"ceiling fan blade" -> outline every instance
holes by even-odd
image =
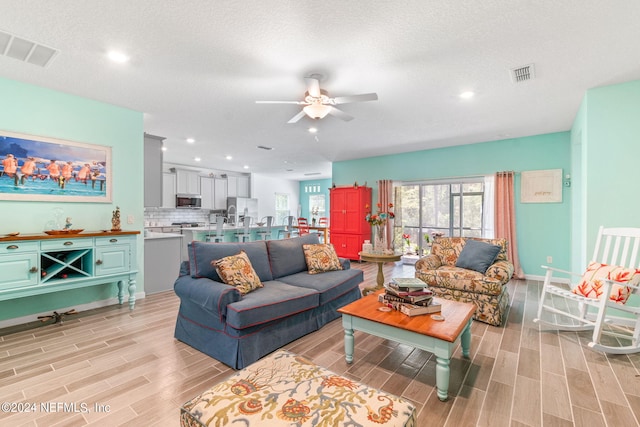
[[[307,105],[309,104],[303,101],[254,101],[258,104],[290,104],[303,105]]]
[[[290,124],[295,123],[305,116],[305,112],[303,111],[301,111],[297,114],[286,123]]]
[[[317,98],[321,96],[320,85],[319,81],[317,78],[313,77],[306,77],[304,78],[307,84],[307,91],[309,95],[315,98]]]
[[[330,107],[329,114],[330,114],[344,121],[350,121],[354,119],[354,117],[334,107]]]
[[[367,93],[369,94],[364,94],[348,96],[338,97],[333,98],[334,104],[343,104],[347,103],[360,102],[378,100],[378,97],[376,93]]]

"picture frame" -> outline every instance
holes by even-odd
[[[562,190],[563,186],[562,175],[562,169],[553,169],[549,170],[523,171],[521,174],[521,203],[562,203]]]
[[[31,135],[0,130],[0,200],[111,203],[112,199],[112,158],[111,147],[97,145],[48,137]]]

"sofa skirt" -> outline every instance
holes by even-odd
[[[285,345],[309,333],[317,330],[329,322],[340,317],[337,309],[354,301],[361,297],[360,289],[357,287],[325,304],[296,314],[291,316],[241,330],[234,329],[215,319],[210,322],[202,322],[206,318],[211,316],[198,305],[185,300],[181,301],[174,334],[175,338],[235,369],[242,369],[264,356]]]
[[[435,297],[467,303],[473,303],[476,307],[474,319],[494,326],[500,326],[505,319],[507,307],[509,303],[509,294],[506,286],[502,286],[502,292],[498,295],[494,295],[470,292],[454,289],[430,285],[429,288],[433,292]]]

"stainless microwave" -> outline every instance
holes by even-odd
[[[185,194],[176,194],[176,208],[180,208],[197,209],[201,208],[201,195]]]

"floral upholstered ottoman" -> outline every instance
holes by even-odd
[[[181,426],[223,426],[232,425],[255,426],[372,426],[398,426],[413,427],[415,423],[415,408],[410,402],[348,379],[316,365],[303,357],[281,350],[261,359],[184,404],[181,410]]]

